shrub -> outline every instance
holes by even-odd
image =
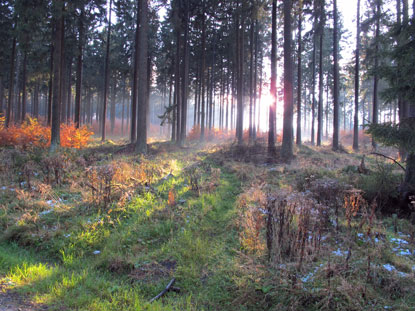
[[[393,169],[393,165],[389,164],[379,164],[376,170],[367,175],[361,175],[358,184],[358,188],[364,190],[364,198],[370,202],[376,199],[378,204],[379,208],[384,209],[390,202],[399,198],[399,186],[401,182],[401,175],[394,172]]]
[[[231,139],[235,137],[235,132],[230,130],[228,131],[215,128],[210,129],[210,131],[207,127],[205,130],[205,136],[206,140],[222,140]],[[194,141],[199,140],[201,135],[201,131],[200,127],[196,126],[194,126],[191,130],[187,136],[188,140],[190,141]]]
[[[0,117],[0,147],[5,146],[18,146],[25,149],[32,146],[39,147],[46,147],[50,145],[51,133],[50,127],[45,126],[39,123],[37,119],[28,117],[22,124],[18,125],[14,124],[7,128],[4,127],[4,117]],[[60,136],[61,142],[61,146],[80,149],[88,143],[90,138],[94,134],[86,126],[80,127],[78,130],[73,123],[69,124],[62,124]]]
[[[268,217],[267,224],[267,243],[270,259],[273,263],[280,263],[284,259],[292,262],[296,262],[301,266],[304,261],[308,261],[314,259],[319,252],[323,232],[327,230],[328,226],[327,216],[327,207],[320,204],[308,194],[295,192],[291,193],[284,191],[280,191],[268,197],[267,204],[267,213]]]

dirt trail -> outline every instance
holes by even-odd
[[[35,311],[48,310],[48,306],[37,305],[29,301],[24,297],[16,293],[11,291],[3,292],[0,287],[0,311]]]

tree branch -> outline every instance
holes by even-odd
[[[372,155],[374,155],[381,156],[387,159],[391,160],[396,164],[404,171],[406,171],[406,169],[396,160],[391,157],[385,155],[380,153],[374,152],[369,153]]]
[[[150,304],[151,303],[158,299],[168,292],[168,291],[172,290],[176,291],[179,289],[175,288],[172,288],[172,287],[175,282],[175,278],[173,278],[168,284],[165,289],[156,296],[150,300]]]

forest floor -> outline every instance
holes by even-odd
[[[0,151],[0,310],[220,310],[414,310],[415,302],[415,227],[401,215],[386,216],[394,202],[402,173],[384,159],[368,155],[363,172],[361,165],[362,155],[349,152],[334,153],[327,147],[318,148],[307,146],[297,147],[295,159],[290,163],[279,162],[278,154],[270,159],[263,144],[241,148],[228,143],[199,145],[194,143],[183,149],[169,143],[153,143],[147,156],[138,156],[121,142],[102,144],[95,143],[82,150],[66,149],[52,155],[41,149],[22,150],[5,148]],[[292,212],[284,228],[272,227],[283,215],[276,212],[280,205]],[[174,279],[174,288],[159,299],[149,302]]]

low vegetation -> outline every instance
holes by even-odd
[[[315,148],[305,146],[298,148],[296,157],[289,165],[268,157],[266,148],[262,145],[241,148],[230,144],[201,146],[194,144],[186,148],[179,148],[169,143],[153,143],[147,156],[137,156],[124,145],[111,142],[101,145],[92,142],[84,149],[63,149],[51,155],[41,147],[1,149],[0,180],[0,273],[2,290],[15,292],[51,310],[383,310],[410,310],[415,303],[414,227],[406,215],[397,213],[393,206],[402,176],[400,168],[377,156],[366,156],[365,173],[358,171],[363,159],[360,154],[334,153],[327,147]],[[149,301],[161,292],[174,277],[174,288],[153,302]]]

